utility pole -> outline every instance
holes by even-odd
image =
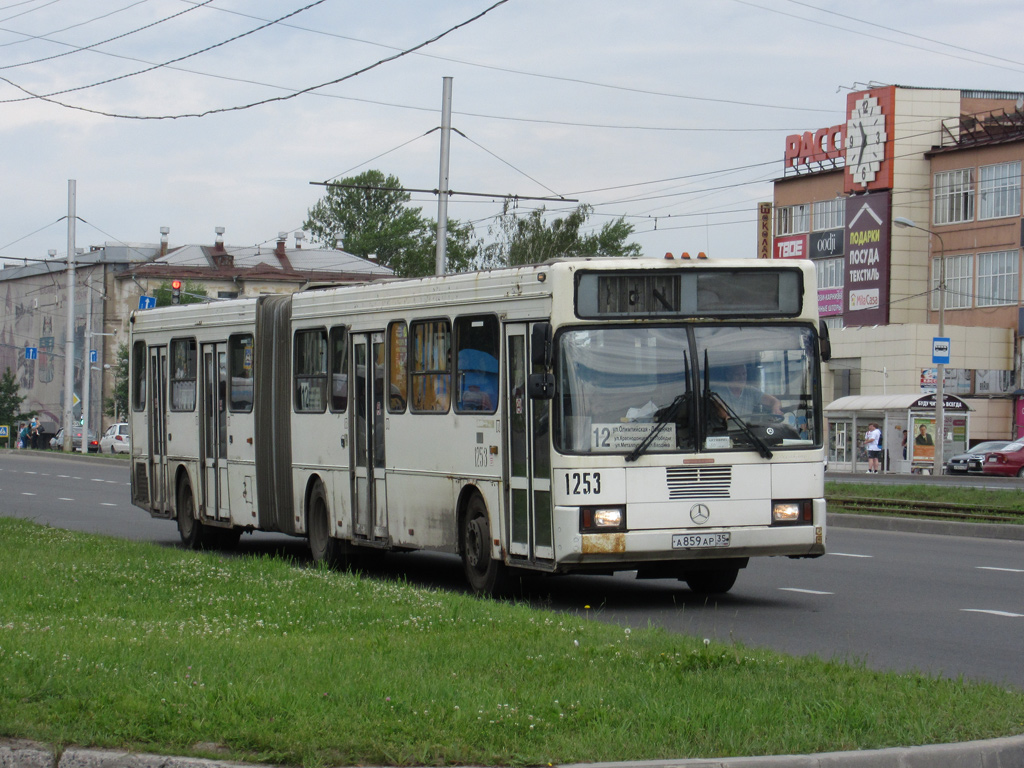
[[[68,180],[67,273],[66,289],[67,293],[66,306],[67,314],[65,352],[65,371],[63,429],[64,429],[62,450],[69,453],[72,449],[73,409],[74,385],[73,377],[74,365],[75,327],[75,249],[76,238],[75,234],[76,214],[76,180]]]
[[[86,321],[83,349],[83,363],[82,434],[81,452],[87,455],[89,450],[90,407],[91,389],[91,357],[90,353],[92,330],[92,296],[91,283],[92,275],[91,270],[86,278],[87,298]]]
[[[443,92],[440,163],[439,180],[438,213],[435,264],[435,275],[444,275],[446,271],[447,212],[449,192],[449,168],[451,123],[452,77],[443,77]]]

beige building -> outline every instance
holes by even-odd
[[[194,245],[169,248],[165,232],[161,244],[106,243],[75,255],[73,420],[80,423],[86,394],[84,374],[89,370],[89,429],[98,436],[115,418],[104,414],[104,404],[113,390],[118,347],[127,342],[130,314],[160,290],[167,291],[173,279],[200,290],[212,300],[293,292],[317,284],[340,284],[390,276],[391,269],[340,250],[302,247],[301,233],[297,233],[294,246],[288,247],[284,232],[270,245],[246,247],[224,246],[221,229],[212,246]],[[55,433],[63,421],[68,308],[68,264],[66,258],[52,258],[5,266],[0,272],[0,293],[4,308],[0,320],[0,373],[9,368],[15,375],[25,399],[24,410],[36,410],[46,433]],[[96,361],[85,367],[86,349],[95,351]]]
[[[775,181],[772,258],[812,258],[818,266],[819,308],[831,330],[834,357],[825,370],[825,404],[845,396],[920,395],[935,392],[937,366],[931,361],[943,299],[945,336],[950,339],[950,361],[945,366],[944,391],[965,401],[971,413],[946,413],[944,455],[985,439],[1014,438],[1024,434],[1018,337],[1021,332],[1022,163],[1024,158],[1024,94],[883,86],[848,94],[845,123],[786,138],[784,175]],[[856,427],[832,418],[831,459],[835,467],[854,463],[867,418]],[[901,451],[897,441],[905,425],[894,422],[884,437],[893,462]],[[945,293],[938,291],[945,264]],[[915,227],[899,226],[897,219],[911,221]]]

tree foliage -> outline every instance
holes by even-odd
[[[8,425],[13,436],[17,431],[16,426],[18,421],[26,421],[36,414],[36,411],[21,412],[22,404],[27,397],[19,395],[20,389],[14,374],[8,366],[0,381],[0,425]]]
[[[506,202],[501,213],[488,230],[493,239],[483,250],[480,267],[516,266],[543,262],[553,258],[579,256],[641,256],[641,248],[638,244],[625,242],[633,231],[633,226],[621,218],[605,224],[595,233],[585,234],[581,231],[587,223],[592,213],[592,208],[584,203],[562,218],[546,219],[546,208],[536,209],[521,216],[510,202]]]
[[[340,247],[348,253],[365,258],[373,256],[383,265],[393,269],[398,276],[421,276],[434,274],[435,268],[436,238],[436,221],[422,216],[421,209],[408,206],[411,195],[404,191],[398,178],[374,169],[343,179],[335,186],[328,187],[326,195],[310,209],[304,227],[318,246],[329,248]],[[457,272],[469,269],[477,251],[472,224],[449,220],[447,238],[447,272]]]

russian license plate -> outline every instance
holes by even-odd
[[[696,549],[729,547],[731,543],[731,534],[728,532],[719,532],[717,533],[697,533],[673,534],[672,541],[672,549]]]

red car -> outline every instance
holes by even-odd
[[[981,465],[981,470],[984,475],[993,475],[1013,477],[1024,477],[1024,441],[1017,441],[1009,444],[1000,450],[989,452],[984,455]]]

